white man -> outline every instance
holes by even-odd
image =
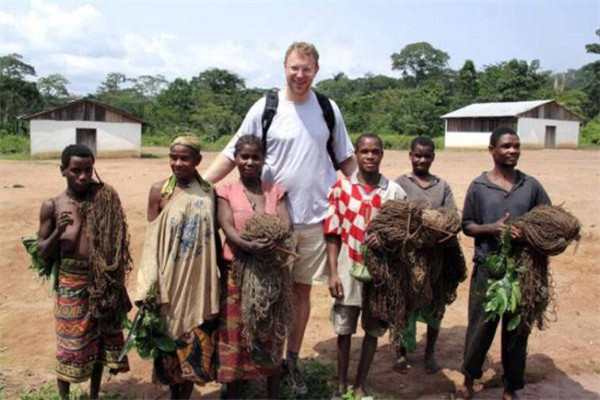
[[[287,365],[292,386],[296,394],[305,394],[307,389],[297,364],[298,357],[310,312],[310,295],[313,282],[327,284],[326,248],[322,225],[328,209],[328,190],[336,181],[336,174],[332,160],[333,156],[345,175],[350,176],[356,168],[353,148],[339,109],[334,102],[330,102],[335,124],[331,130],[324,116],[324,112],[315,92],[310,88],[319,69],[319,55],[314,45],[303,42],[295,42],[287,50],[284,61],[286,87],[277,93],[277,109],[266,133],[264,180],[278,183],[286,188],[289,196],[289,209],[295,232],[296,250],[300,257],[293,266],[292,274],[294,279],[295,323],[287,345]],[[205,174],[206,179],[214,183],[225,177],[234,167],[234,146],[239,137],[249,134],[263,137],[263,113],[267,102],[266,98],[261,98],[250,109],[235,136],[213,163]],[[330,135],[333,141],[331,156],[327,149]]]

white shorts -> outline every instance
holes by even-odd
[[[328,273],[326,265],[326,247],[325,238],[323,232],[323,223],[316,223],[318,224],[305,225],[294,230],[294,239],[296,252],[300,257],[294,263],[292,267],[292,275],[295,283],[310,285],[314,283],[328,284]]]

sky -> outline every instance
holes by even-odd
[[[178,77],[188,79],[211,67],[225,68],[244,78],[247,87],[284,87],[283,58],[286,48],[294,41],[308,41],[315,44],[320,54],[320,70],[316,80],[330,78],[341,71],[353,79],[369,73],[399,77],[400,73],[391,69],[391,55],[409,44],[424,41],[450,55],[449,66],[458,70],[468,58],[473,60],[478,70],[488,65],[512,59],[540,60],[541,69],[559,72],[578,68],[599,58],[585,52],[585,44],[599,42],[595,32],[600,26],[600,0],[586,1],[376,1],[242,1],[161,0],[29,1],[0,0],[0,54],[21,53],[25,62],[35,67],[38,78],[59,72],[69,80],[68,91],[80,95],[94,92],[109,72],[120,72],[130,78],[161,74],[171,81]]]

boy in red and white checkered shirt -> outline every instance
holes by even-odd
[[[379,244],[375,236],[365,237],[367,226],[385,201],[392,199],[404,199],[406,195],[403,189],[393,181],[388,181],[378,170],[383,157],[383,145],[381,140],[376,134],[366,133],[358,138],[355,145],[355,153],[359,170],[349,177],[344,177],[336,182],[329,192],[329,208],[324,224],[327,246],[327,259],[330,273],[329,282],[330,295],[335,299],[331,314],[334,330],[338,334],[337,345],[338,391],[337,395],[341,396],[347,390],[347,376],[351,339],[351,335],[355,333],[362,303],[361,284],[349,274],[353,264],[363,264],[360,245],[364,243],[375,249]],[[355,395],[366,396],[363,385],[369,370],[377,345],[377,338],[383,335],[388,327],[383,322],[369,315],[362,315],[362,326],[365,331],[360,360],[353,388]]]

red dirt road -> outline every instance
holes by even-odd
[[[526,378],[529,385],[520,393],[522,398],[600,398],[600,275],[600,151],[551,150],[525,151],[522,155],[519,168],[539,179],[550,195],[554,204],[562,204],[576,215],[583,224],[583,237],[575,255],[573,246],[561,255],[551,260],[558,308],[557,319],[546,331],[534,331],[529,340],[529,352]],[[28,260],[19,238],[37,232],[39,208],[43,200],[59,193],[65,186],[57,161],[17,162],[0,160],[0,364],[0,392],[13,399],[19,391],[55,381],[53,370],[55,343],[51,298],[48,285],[36,280],[27,268]],[[467,320],[468,281],[460,286],[458,300],[447,309],[437,348],[438,361],[443,370],[433,375],[426,375],[423,370],[424,327],[419,325],[418,350],[410,356],[412,367],[406,376],[391,371],[394,354],[386,339],[381,340],[366,386],[381,397],[404,398],[451,398],[462,377],[459,371]],[[169,175],[168,161],[164,159],[99,159],[96,166],[102,178],[118,190],[125,208],[130,228],[134,261],[139,261],[145,227],[147,194],[152,183]],[[438,154],[432,171],[445,178],[452,186],[458,204],[462,204],[469,183],[479,173],[492,167],[488,152],[464,151],[442,151]],[[300,356],[314,356],[327,362],[335,362],[335,337],[328,319],[330,304],[326,288],[318,285],[313,292],[313,310]],[[140,398],[165,398],[167,389],[150,384],[151,362],[141,360],[132,352],[130,373],[113,378],[102,386],[112,393],[118,392]],[[500,398],[500,378],[502,373],[498,335],[489,354],[483,381],[486,391],[477,393],[477,398]],[[381,171],[390,179],[410,170],[406,152],[386,151]],[[196,398],[217,398],[219,385],[212,384],[195,391]],[[352,346],[350,375],[354,375],[359,356],[361,335],[357,335]],[[463,236],[461,242],[469,261],[472,255],[472,240]],[[215,154],[208,153],[200,167],[200,173],[208,166]],[[128,285],[134,293],[135,270]],[[236,172],[227,179],[235,179]]]

